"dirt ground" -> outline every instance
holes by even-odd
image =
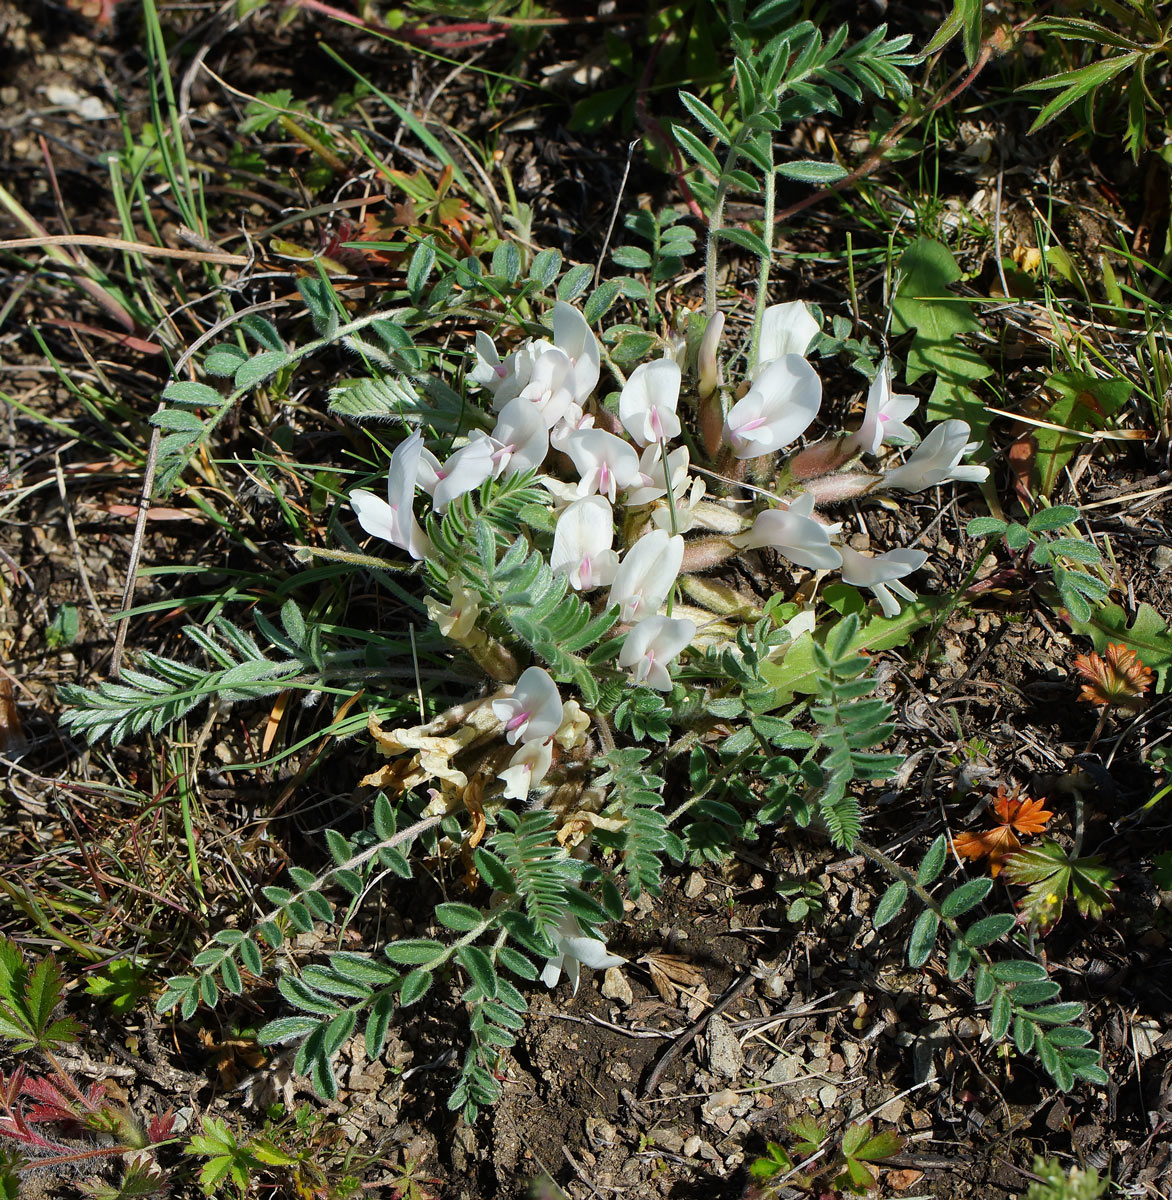
[[[1036,1062],[993,1047],[967,984],[949,982],[941,955],[910,971],[897,939],[877,937],[869,918],[886,883],[862,857],[843,858],[806,831],[776,828],[722,866],[680,867],[659,898],[641,898],[609,946],[631,962],[618,978],[586,975],[579,991],[532,989],[525,1033],[500,1067],[505,1099],[471,1128],[445,1108],[462,1037],[458,981],[438,987],[393,1030],[380,1062],[366,1063],[358,1041],[342,1053],[340,1099],[325,1106],[367,1167],[367,1194],[394,1196],[395,1165],[413,1159],[433,1181],[413,1196],[511,1200],[547,1175],[542,1196],[737,1197],[751,1194],[748,1165],[798,1117],[825,1115],[834,1125],[867,1116],[905,1139],[881,1173],[882,1194],[990,1200],[1025,1192],[1036,1153],[1107,1171],[1128,1196],[1165,1197],[1172,1172],[1171,902],[1152,882],[1152,857],[1172,847],[1165,811],[1144,812],[1157,777],[1138,747],[1167,728],[1167,707],[1098,767],[1085,843],[1121,870],[1109,920],[1065,919],[1045,941],[1046,960],[1066,999],[1084,1001],[1111,1085],[1059,1094]],[[189,1125],[210,1112],[260,1127],[266,1103],[313,1098],[284,1055],[259,1051],[254,1030],[281,1005],[271,984],[193,1021],[155,1017],[149,994],[115,1015],[85,986],[94,969],[131,952],[150,960],[153,983],[183,969],[208,932],[249,918],[252,898],[291,862],[313,864],[323,825],[355,818],[358,780],[376,761],[362,736],[339,747],[311,740],[319,715],[294,712],[280,735],[309,747],[278,765],[231,773],[222,768],[260,750],[268,705],[195,716],[177,742],[143,735],[112,751],[65,735],[55,687],[103,678],[113,650],[152,415],[176,351],[207,331],[207,278],[194,262],[151,260],[168,311],[155,328],[125,333],[98,302],[66,286],[64,268],[25,250],[0,261],[0,390],[5,394],[0,539],[0,683],[4,683],[3,930],[36,953],[55,951],[73,982],[69,1005],[87,1028],[76,1070],[144,1113],[174,1108]],[[317,251],[351,235],[360,210],[327,201],[396,192],[368,174],[314,194],[304,147],[289,138],[254,168],[234,132],[250,95],[282,87],[314,105],[353,86],[322,43],[344,50],[398,100],[495,147],[534,216],[533,237],[574,261],[595,262],[619,197],[630,131],[568,132],[575,64],[585,60],[597,27],[573,22],[547,30],[522,59],[504,42],[476,51],[479,64],[542,82],[540,106],[519,88],[486,98],[481,77],[279,5],[243,23],[200,3],[175,7],[177,85],[222,251],[263,253],[251,271],[225,274],[244,302],[288,307],[297,264],[289,245]],[[988,563],[982,602],[959,609],[935,638],[880,657],[882,694],[895,705],[901,775],[868,804],[868,839],[911,865],[941,828],[966,828],[997,787],[1019,785],[1063,804],[1061,786],[1095,727],[1095,711],[1076,705],[1071,657],[1087,648],[1021,578]],[[0,183],[47,232],[123,238],[104,156],[143,144],[150,102],[136,5],[126,0],[109,26],[51,2],[0,5]],[[158,500],[148,522],[127,645],[170,656],[184,653],[179,628],[233,572],[288,573],[294,566],[279,513],[242,466],[243,450],[279,451],[271,414],[249,399],[216,448],[244,537],[234,536],[186,497]],[[1093,528],[1110,539],[1131,610],[1145,603],[1172,617],[1168,447],[1137,441],[1089,445],[1063,502],[1094,505]],[[1093,258],[1104,227],[1168,221],[1139,179],[1104,181],[1099,165],[1024,135],[1024,119],[995,133],[1005,158],[1003,236],[1027,235],[1045,171],[1077,202],[1064,232],[1074,253]],[[822,257],[858,216],[829,203],[789,227],[775,292],[845,312],[846,279]],[[935,526],[936,592],[958,587],[972,563],[963,523],[986,510],[976,490],[904,512]],[[295,454],[325,464],[352,445],[323,402],[335,359],[283,415]],[[387,884],[380,929],[424,936],[431,903],[459,883],[439,866],[431,880]],[[404,171],[434,168],[383,109],[366,133]],[[198,795],[203,888],[193,886],[178,802],[187,776]],[[674,201],[673,181],[636,154],[626,187],[630,200]],[[371,307],[399,264],[360,259],[349,295]],[[991,184],[959,168],[939,183],[943,212],[968,205]],[[995,327],[1025,380],[1038,348],[1029,328]],[[1008,420],[996,426],[995,488],[1012,496],[1007,453],[1023,430]],[[192,248],[167,194],[149,198],[165,245]],[[788,886],[802,883],[818,901],[806,921],[787,920]],[[857,384],[842,367],[826,388],[844,405]],[[126,264],[110,249],[86,248],[118,280]],[[996,277],[994,263],[967,261],[977,291]],[[50,636],[63,610],[77,614],[73,637]],[[0,238],[28,235],[12,213],[0,216]],[[875,313],[883,285],[878,276],[858,284]],[[970,132],[952,127],[959,163]]]

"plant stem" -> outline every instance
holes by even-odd
[[[768,288],[772,262],[771,252],[773,237],[776,184],[776,177],[773,168],[773,147],[772,138],[764,139],[770,167],[764,178],[764,208],[762,230],[762,239],[769,253],[760,259],[755,309],[748,354],[748,370],[751,374],[757,363],[763,317],[768,300]]]

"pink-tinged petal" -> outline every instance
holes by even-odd
[[[556,733],[562,722],[563,705],[555,683],[544,669],[530,666],[519,678],[511,697],[492,701],[492,712],[504,726],[507,741],[511,744],[548,740]]]
[[[479,487],[492,475],[494,464],[494,447],[490,438],[482,437],[475,439],[454,453],[442,466],[432,494],[434,510],[440,514],[444,513],[451,502],[460,496]]]
[[[501,410],[496,426],[491,435],[496,445],[494,456],[494,477],[536,470],[543,464],[549,450],[549,432],[541,412],[534,403],[521,397],[516,397]]]
[[[681,569],[684,551],[684,540],[680,535],[670,536],[666,531],[657,529],[645,534],[626,552],[617,570],[607,601],[608,607],[619,604],[621,621],[630,622],[655,614],[665,601]]]
[[[676,411],[681,383],[681,369],[675,361],[668,357],[659,360],[642,364],[633,371],[621,391],[619,405],[620,420],[629,435],[641,446],[668,441],[680,436],[681,424]]]
[[[499,772],[497,777],[506,784],[503,794],[505,798],[524,801],[531,790],[541,782],[552,764],[552,743],[548,741],[533,741],[522,744],[511,758],[507,768]]]
[[[874,456],[884,442],[903,442],[915,440],[915,433],[902,422],[918,407],[918,397],[894,393],[891,380],[891,366],[886,356],[880,363],[875,379],[870,387],[863,420],[859,429],[847,438],[846,447],[852,451],[857,450]]]
[[[492,339],[484,331],[477,331],[475,338],[475,350],[476,364],[467,374],[468,380],[485,388],[494,396],[509,373],[508,367],[502,364]]]
[[[632,682],[662,691],[670,691],[672,684],[667,665],[690,644],[696,633],[696,624],[688,619],[675,619],[657,615],[642,619],[628,632],[619,656],[619,666],[632,670]]]
[[[640,485],[629,489],[623,498],[627,507],[635,507],[650,503],[667,494],[667,478],[671,480],[673,496],[679,498],[689,485],[688,468],[690,459],[687,446],[681,446],[669,452],[667,458],[667,473],[664,469],[661,445],[653,443],[645,448],[639,460]]]
[[[801,436],[817,416],[821,404],[822,386],[818,375],[805,359],[796,355],[789,355],[766,366],[745,396],[732,407],[725,420],[724,435],[732,447],[734,456],[742,460],[774,452],[788,445]]]
[[[419,464],[416,480],[416,486],[430,496],[434,495],[434,491],[442,476],[442,465],[435,455],[424,446],[420,452]]]
[[[578,429],[565,440],[565,449],[580,474],[580,494],[585,495],[595,492],[605,495],[613,504],[618,490],[633,486],[639,481],[639,456],[632,445],[603,429]]]
[[[575,501],[566,507],[557,519],[550,559],[551,570],[568,574],[571,586],[577,590],[588,590],[611,582],[618,565],[617,554],[611,549],[614,531],[614,519],[612,507],[604,497],[593,495]]]

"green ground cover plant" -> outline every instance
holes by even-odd
[[[240,96],[230,169],[263,176],[267,157],[292,144],[308,194],[348,187],[360,165],[405,197],[395,213],[308,234],[271,226],[282,299],[244,303],[223,276],[250,259],[216,249],[209,172],[192,156],[160,10],[143,0],[150,118],[108,162],[129,285],[61,249],[69,284],[167,365],[153,414],[135,414],[111,386],[75,382],[38,331],[48,367],[80,407],[59,429],[98,444],[145,478],[110,678],[60,683],[61,729],[102,756],[159,748],[117,800],[171,822],[144,854],[138,818],[117,843],[71,843],[68,883],[43,883],[47,860],[2,890],[34,930],[86,965],[85,994],[120,1019],[149,1005],[156,1019],[189,1031],[249,1010],[249,1038],[329,1102],[342,1097],[355,1049],[375,1063],[419,1014],[440,1012],[460,1033],[437,1090],[468,1127],[491,1121],[540,990],[629,966],[631,917],[687,873],[721,872],[741,852],[777,839],[865,864],[877,889],[865,923],[874,953],[935,975],[981,1026],[980,1063],[1037,1064],[1060,1093],[1111,1086],[1110,1061],[1087,1004],[1052,967],[1046,936],[1107,923],[1135,871],[1113,840],[1167,803],[1166,757],[1156,727],[1172,677],[1168,615],[1131,595],[1117,540],[1076,488],[1091,459],[1168,436],[1167,246],[1074,255],[1038,213],[1034,259],[1003,253],[1001,224],[947,223],[942,203],[906,184],[962,91],[1030,36],[1049,74],[1007,93],[1039,131],[1073,121],[1091,139],[1113,87],[1127,95],[1126,153],[1156,156],[1166,17],[1160,4],[1095,5],[1095,17],[1014,18],[959,2],[934,37],[833,22],[794,0],[679,6],[652,28],[674,116],[647,117],[648,73],[579,104],[571,128],[596,133],[629,103],[679,200],[620,198],[596,259],[576,264],[488,146],[440,133],[336,50],[328,54],[353,87],[331,108],[281,88]],[[391,1194],[426,1197],[434,1181],[416,1162],[347,1156],[339,1126],[289,1102],[252,1123],[205,1112],[178,1136],[81,1088],[51,1054],[78,1038],[56,962],[0,942],[0,1035],[49,1064],[44,1075],[8,1074],[0,1135],[18,1144],[4,1186],[77,1154],[38,1125],[101,1129],[103,1157],[146,1151],[91,1194],[118,1197],[187,1184],[207,1195],[355,1196],[376,1166]],[[1093,646],[1096,660],[1072,667],[1107,688],[1093,732],[1056,759],[1060,816],[999,790],[994,831],[958,832],[985,804],[968,765],[994,756],[983,731],[959,746],[952,790],[908,837],[882,847],[870,831],[926,753],[902,718],[908,692],[884,667],[892,651],[933,698],[954,628],[990,606],[1010,625],[1032,612]],[[261,741],[239,760],[219,744],[221,775],[283,770],[275,812],[338,746],[350,795],[295,848],[240,881],[237,910],[215,897],[195,776],[213,729],[267,710]],[[794,1124],[750,1169],[760,1196],[866,1194],[906,1143],[857,1111]],[[131,604],[146,514],[181,502],[233,550],[221,565],[154,562],[150,569],[191,589]],[[854,230],[822,252],[848,283],[839,299],[776,301],[797,262],[784,231],[814,198],[851,219]],[[193,278],[148,269],[168,238],[150,215],[153,186],[164,187],[193,244],[208,296],[197,333],[182,324]],[[798,870],[776,887],[786,921],[832,950],[831,882]],[[100,913],[123,877],[165,911],[165,930],[142,921],[134,945],[111,946]],[[1028,368],[1029,406],[1011,396],[1009,334],[991,318],[1016,302],[1049,337]],[[458,13],[459,34],[532,49],[541,38],[528,14]],[[1151,784],[1140,807],[1099,836],[1115,755]],[[382,161],[365,104],[395,113],[419,163],[406,171]],[[359,26],[437,54],[444,26],[361,15]],[[64,655],[83,642],[84,604],[46,611],[45,645]],[[1038,1194],[1098,1194],[1099,1177],[1038,1160]],[[380,928],[387,889],[408,883],[424,909],[405,932]],[[330,429],[328,455],[307,444],[298,413],[311,406]],[[832,132],[871,110],[867,139],[843,153]],[[151,645],[121,638],[144,617],[174,634]],[[889,166],[915,202],[890,203],[876,174]],[[3,190],[0,200],[32,239],[45,229]],[[263,496],[273,523],[261,533],[241,489]],[[633,75],[630,51],[608,40],[609,69]],[[1168,854],[1157,855],[1143,886],[1165,888]],[[386,286],[354,288],[385,269]]]

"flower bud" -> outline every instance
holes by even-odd
[[[754,602],[727,585],[705,577],[687,575],[681,577],[680,582],[683,590],[690,599],[707,610],[722,616],[735,617],[745,620],[757,620],[760,616],[760,611]]]
[[[823,439],[803,449],[788,460],[786,467],[790,478],[796,480],[808,480],[824,476],[838,469],[853,457],[853,452],[847,444],[847,439],[842,437],[835,437]]]
[[[815,507],[843,502],[865,494],[876,484],[880,477],[862,472],[850,472],[834,475],[827,475],[807,481],[803,488],[804,493],[814,496]]]
[[[716,566],[739,552],[738,547],[724,537],[715,536],[691,540],[685,543],[681,573],[689,573],[706,570]]]
[[[703,402],[716,390],[719,376],[718,346],[725,322],[724,314],[718,311],[710,319],[706,327],[700,345],[697,358],[698,381],[698,395]]]

